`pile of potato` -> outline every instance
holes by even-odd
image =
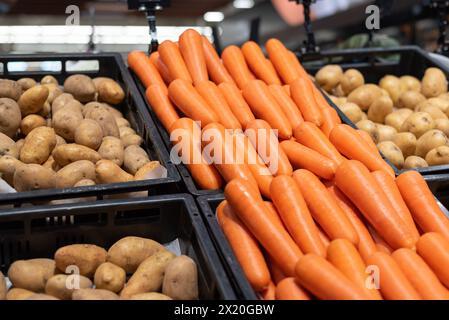
[[[150,239],[135,237],[124,237],[111,246],[108,251],[98,246],[90,244],[74,244],[59,248],[56,252],[53,259],[35,259],[15,261],[8,270],[8,277],[13,286],[8,290],[4,276],[0,271],[0,300],[116,300],[120,299],[131,300],[198,300],[198,276],[196,263],[190,258],[183,255],[177,256],[157,242]]]
[[[369,133],[381,152],[399,169],[406,169],[449,164],[449,96],[446,76],[439,68],[428,68],[421,80],[408,75],[398,77],[391,75],[384,76],[377,85],[365,83],[364,77],[357,69],[350,69],[343,71],[339,65],[327,65],[318,71],[315,76],[316,81],[329,95],[334,102],[358,128]]]
[[[0,79],[0,175],[13,189],[0,191],[8,192],[55,188],[62,188],[142,180],[151,177],[151,172],[160,166],[159,161],[151,161],[146,151],[140,147],[142,139],[132,128],[121,112],[112,106],[121,103],[126,95],[120,85],[112,79],[103,77],[92,79],[85,75],[78,74],[69,76],[61,87],[53,76],[44,76],[39,83],[30,78],[23,78],[16,81]]]

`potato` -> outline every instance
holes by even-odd
[[[55,261],[51,259],[31,259],[29,260],[18,260],[12,263],[8,271],[8,277],[14,287],[29,290],[35,292],[44,292],[46,283],[55,273],[56,270],[55,265]]]
[[[13,185],[16,190],[20,192],[23,191],[29,191],[43,189],[48,189],[55,188],[55,173],[53,170],[49,169],[37,164],[24,164],[17,167],[13,177]]]
[[[442,131],[447,136],[449,136],[449,120],[447,119],[439,119],[435,120],[435,129]]]
[[[53,157],[53,156],[50,155],[46,162],[43,163],[42,166],[49,169],[53,170],[55,173],[61,169],[61,168],[56,162]]]
[[[8,184],[13,185],[13,180],[14,174],[16,170],[19,166],[23,164],[21,161],[11,156],[7,155],[0,157],[0,170],[1,178],[5,180]]]
[[[52,154],[56,162],[62,167],[63,167],[73,162],[81,160],[87,160],[93,162],[94,164],[101,160],[101,156],[94,150],[82,145],[74,144],[62,144],[64,145],[56,146]]]
[[[61,146],[59,145],[67,144],[65,140],[65,139],[58,135],[56,135],[56,146]]]
[[[125,94],[122,88],[117,82],[110,78],[99,77],[93,79],[94,84],[98,93],[98,101],[104,102],[112,104],[118,104],[122,102],[125,96]]]
[[[52,125],[55,130],[55,132],[69,142],[73,142],[76,129],[78,128],[83,120],[83,116],[81,112],[77,107],[78,103],[76,100],[71,100],[64,108],[60,109],[53,114],[52,121]]]
[[[64,83],[64,91],[73,95],[75,99],[76,99],[83,103],[86,103],[94,100],[97,92],[94,83],[91,78],[85,75],[79,74],[75,74],[77,75],[72,75],[67,78]]]
[[[102,128],[95,120],[89,119],[83,119],[77,129],[75,131],[74,139],[77,144],[83,145],[92,149],[97,150],[100,146],[102,142],[103,138],[103,132]]]
[[[37,113],[42,110],[43,106],[47,99],[49,94],[49,89],[44,86],[36,86],[29,89],[22,94],[18,100],[18,104],[20,108],[22,117],[33,113]]]
[[[20,125],[21,119],[21,112],[17,102],[9,98],[0,98],[0,132],[12,138],[15,136]]]
[[[15,158],[18,158],[18,151],[17,147],[15,143],[11,138],[4,134],[0,132],[0,156],[9,155]]]
[[[356,123],[362,120],[362,116],[363,112],[355,103],[348,102],[339,106],[340,110],[354,123]]]
[[[136,131],[133,129],[129,127],[119,127],[119,131],[120,137],[122,140],[125,136],[130,135],[136,134]]]
[[[387,141],[392,141],[394,137],[397,133],[397,130],[394,128],[390,126],[378,124],[377,123],[378,141],[378,142]]]
[[[449,148],[447,145],[443,145],[429,151],[425,157],[425,160],[429,166],[431,166],[444,165],[449,164]]]
[[[175,300],[198,300],[198,275],[196,263],[190,257],[183,255],[180,256],[175,258],[167,265],[163,282],[162,293],[170,297]]]
[[[433,120],[442,119],[448,119],[448,118],[438,107],[432,106],[428,106],[418,110],[417,111],[421,112],[425,112],[431,115],[431,116]]]
[[[147,293],[143,293],[134,295],[130,297],[130,300],[173,300],[173,299],[163,294],[155,292],[149,292]]]
[[[341,88],[345,96],[349,95],[352,91],[365,84],[365,80],[364,77],[358,70],[354,69],[349,69],[344,72],[340,82]]]
[[[329,97],[333,103],[337,105],[339,107],[343,104],[347,102],[347,98],[345,97],[336,97],[331,95],[330,97],[329,95]]]
[[[38,115],[34,114],[31,114],[22,119],[22,120],[20,124],[21,133],[25,135],[25,136],[29,134],[32,130],[38,127],[41,127],[46,126],[47,122],[44,118]]]
[[[7,293],[6,299],[9,300],[25,300],[29,297],[35,294],[34,292],[25,289],[17,288],[11,288]]]
[[[47,102],[51,105],[55,99],[56,98],[63,93],[62,89],[56,84],[43,84],[43,86],[47,87],[48,91],[49,89],[49,94],[47,100]]]
[[[107,261],[124,269],[129,274],[134,273],[143,261],[157,252],[166,250],[162,245],[157,242],[149,239],[139,237],[129,236],[119,240],[110,247],[108,254]]]
[[[404,157],[402,153],[400,148],[392,142],[390,141],[383,141],[385,142],[380,142],[377,146],[380,152],[395,166],[399,169],[403,168],[404,162]]]
[[[4,276],[2,272],[0,270],[0,300],[6,300],[6,296],[7,290],[6,281]]]
[[[110,111],[104,106],[99,106],[101,107],[91,109],[91,111],[86,114],[86,118],[95,120],[99,123],[102,128],[104,136],[111,136],[119,138],[120,136],[119,129],[116,122],[114,117]]]
[[[124,151],[124,167],[126,171],[134,175],[141,167],[150,161],[148,155],[145,150],[140,147],[136,145],[132,145],[127,147]]]
[[[373,84],[365,84],[352,91],[348,97],[348,102],[352,102],[358,105],[363,111],[367,111],[372,103],[380,97],[382,96],[381,88]]]
[[[129,298],[136,294],[148,292],[157,292],[161,290],[164,277],[165,270],[168,264],[175,258],[174,254],[168,251],[160,251],[155,253],[143,261],[128,281],[126,285],[120,294],[120,297],[125,298]]]
[[[22,139],[17,140],[15,143],[15,145],[17,149],[18,154],[20,154],[20,151],[23,146],[23,145],[25,141],[26,140],[22,138]]]
[[[22,89],[20,85],[15,81],[10,80],[6,79],[0,79],[0,98],[9,98],[18,101],[20,97],[22,94]]]
[[[387,91],[390,97],[394,104],[395,105],[397,104],[399,97],[402,93],[403,87],[401,86],[401,82],[399,78],[395,76],[391,75],[385,75],[379,82],[379,87]]]
[[[406,158],[410,156],[415,154],[416,147],[417,141],[415,135],[409,132],[402,132],[398,133],[393,137],[392,142],[400,148],[403,154],[404,158]]]
[[[130,124],[128,120],[124,118],[115,118],[116,123],[120,130],[121,127],[130,127]]]
[[[95,180],[96,176],[95,169],[95,165],[91,161],[85,160],[81,160],[70,163],[58,171],[55,176],[56,182],[56,188],[66,188],[73,187],[79,180],[86,179]]]
[[[412,110],[403,108],[405,109],[400,109],[393,112],[385,117],[385,124],[395,128],[398,131],[400,131],[402,125],[405,121],[413,112]]]
[[[428,104],[432,106],[437,107],[444,113],[448,116],[449,116],[449,100],[443,99],[439,97],[435,98],[431,98],[426,100]]]
[[[131,134],[133,135],[128,135],[124,137],[121,139],[122,143],[125,148],[129,146],[134,145],[140,146],[142,144],[143,140],[140,136],[136,134]]]
[[[41,294],[37,293],[26,298],[25,300],[59,300],[58,298],[45,294]]]
[[[80,180],[76,183],[75,183],[74,187],[78,187],[91,186],[96,185],[95,181],[90,179],[84,179]]]
[[[425,72],[422,82],[421,92],[424,96],[428,98],[437,97],[442,94],[448,92],[447,84],[447,80],[445,75],[440,69],[436,68],[428,68]]]
[[[68,93],[62,93],[62,94],[55,98],[52,103],[51,105],[52,109],[52,114],[54,114],[59,110],[61,109],[71,101],[74,100],[74,96]]]
[[[446,135],[442,131],[433,129],[428,131],[424,134],[417,140],[417,144],[416,148],[415,155],[425,158],[426,154],[431,150],[436,148],[442,145],[448,145],[449,141]]]
[[[423,112],[415,112],[406,119],[402,125],[399,131],[402,132],[410,132],[414,134],[418,138],[428,131],[431,130],[435,127],[435,122],[432,118],[430,114]]]
[[[79,269],[79,274],[85,276],[89,278],[93,277],[94,274],[99,265],[106,262],[107,254],[106,250],[98,246],[90,244],[74,244],[59,248],[56,252],[54,258],[57,268],[63,272],[66,272],[66,268],[69,266],[76,265]]]
[[[51,75],[47,75],[43,77],[40,82],[42,84],[54,84],[58,85],[59,84],[57,79],[53,76]]]
[[[112,161],[119,166],[122,166],[124,159],[124,149],[122,141],[118,138],[111,136],[105,136],[103,139],[101,144],[98,150],[98,152],[103,159]]]
[[[57,274],[50,278],[47,282],[45,288],[45,293],[48,295],[53,296],[59,299],[64,300],[71,300],[73,292],[79,289],[91,288],[93,284],[91,280],[86,277],[79,275],[72,274],[74,275]]]
[[[404,91],[399,97],[397,104],[398,108],[407,108],[413,110],[414,110],[416,106],[425,101],[426,101],[426,99],[420,92],[414,91]]]
[[[317,82],[325,91],[329,92],[336,87],[337,87],[340,82],[342,77],[343,77],[343,72],[342,68],[338,65],[327,65],[322,68],[316,73],[315,78]]]
[[[331,93],[335,96],[338,97],[344,97],[345,95],[341,86],[341,84],[338,85],[338,86],[333,89],[332,89]]]
[[[72,300],[119,300],[119,296],[116,294],[110,291],[102,289],[80,289],[75,291],[74,291],[72,295]]]
[[[158,162],[160,161],[150,161],[143,166],[138,170],[134,176],[135,181],[136,180],[143,180],[161,178],[166,177],[166,169]]]
[[[374,122],[380,123],[384,123],[385,119],[385,117],[393,111],[393,102],[391,98],[386,96],[381,96],[373,102],[369,108],[368,113],[368,119]]]
[[[50,115],[51,111],[51,106],[49,102],[47,101],[46,101],[43,106],[42,109],[36,114],[45,118],[46,118]],[[49,120],[51,121],[51,119],[46,119]],[[51,125],[52,124],[48,125],[51,126]]]
[[[403,91],[411,91],[420,92],[421,90],[421,81],[415,77],[407,75],[403,76],[402,76],[399,78],[401,85]]]
[[[125,284],[126,280],[126,274],[125,270],[120,267],[109,262],[105,262],[98,267],[95,273],[94,278],[95,287],[98,289],[103,289],[111,291],[116,293],[120,292],[123,288]]]
[[[377,127],[375,123],[370,120],[363,120],[358,122],[357,121],[356,125],[359,129],[367,132],[371,137],[375,143],[377,143],[379,138],[378,128]]]
[[[17,85],[18,83],[21,87],[24,92],[32,87],[36,86],[37,84],[35,80],[31,78],[22,78],[17,80]]]
[[[26,136],[24,144],[21,149],[20,154],[20,160],[25,163],[29,164],[30,163],[41,164],[45,162],[48,158],[52,152],[56,145],[56,137],[55,132],[53,128],[43,127],[38,127],[34,129]]]
[[[117,164],[110,160],[101,160],[96,163],[96,176],[98,183],[102,184],[126,182],[133,181],[134,177],[125,171],[120,168]]]
[[[113,116],[116,119],[124,118],[123,114],[116,108],[106,103],[103,103],[103,105]]]

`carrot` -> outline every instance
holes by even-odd
[[[235,212],[268,253],[287,276],[292,276],[295,271],[295,266],[297,262],[302,255],[301,251],[284,228],[280,228],[276,223],[273,224],[270,218],[267,205],[260,199],[254,196],[251,184],[242,179],[235,179],[228,183],[225,189],[225,197]]]
[[[292,59],[290,54],[286,47],[279,40],[275,39],[269,39],[265,45],[269,58],[273,65],[285,84],[289,84],[295,80],[300,76],[293,60]]]
[[[329,138],[330,133],[335,126],[342,123],[341,122],[341,121],[336,110],[330,107],[329,108],[325,108],[321,110],[322,118],[322,124],[320,128],[327,138]]]
[[[422,298],[428,300],[449,300],[449,290],[443,286],[435,274],[422,258],[412,250],[403,248],[395,251],[392,255],[393,258],[399,266],[402,271]]]
[[[438,232],[445,236],[449,240],[449,221],[442,211],[439,207],[433,195],[423,177],[417,171],[408,171],[401,174],[396,178],[396,182],[403,199],[412,213],[413,218],[424,232]]]
[[[401,219],[405,222],[414,238],[415,243],[419,238],[420,236],[410,212],[406,205],[396,184],[394,179],[388,174],[383,171],[375,171],[371,173],[383,191],[384,191],[392,206]]]
[[[376,145],[368,132],[358,129],[356,131],[359,135],[368,145],[373,152],[375,154],[381,157]]]
[[[345,239],[337,239],[332,241],[327,249],[327,260],[331,263],[347,277],[352,282],[366,292],[367,295],[370,295],[372,300],[382,300],[380,293],[374,288],[368,288],[366,284],[367,275],[366,270],[366,266],[355,246],[352,243]]]
[[[264,201],[268,209],[269,216],[276,225],[280,227],[278,228],[285,228],[285,227],[278,213],[276,208],[272,202],[270,201]]]
[[[333,109],[324,96],[325,94],[325,93],[319,90],[313,82],[311,85],[313,92],[313,94],[314,98],[317,105],[322,111],[325,109],[331,108]]]
[[[181,53],[194,84],[196,85],[204,81],[209,81],[208,74],[203,48],[202,38],[200,34],[196,31],[192,29],[188,29],[182,33],[179,38],[179,49]]]
[[[361,218],[358,210],[350,200],[337,188],[333,182],[326,182],[325,184],[327,189],[330,193],[335,199],[340,208],[342,209],[356,231],[359,237],[358,249],[364,261],[373,253],[377,251],[376,245],[370,233]]]
[[[274,66],[270,60],[271,59],[266,58],[265,60],[269,69],[270,69],[272,73],[276,74],[277,78],[279,81],[280,83],[281,81]],[[279,84],[282,85],[282,83]]]
[[[174,107],[168,97],[167,93],[163,87],[157,84],[153,84],[148,87],[146,91],[146,96],[151,106],[157,117],[161,122],[165,129],[168,131],[174,122],[179,119],[179,117]]]
[[[294,179],[289,176],[283,175],[279,175],[273,179],[270,188],[273,202],[279,213],[287,229],[292,237],[300,248],[303,253],[313,253],[325,257],[326,251],[320,239],[318,230],[315,224],[304,199]]]
[[[277,284],[275,294],[277,300],[309,300],[311,299],[307,292],[302,289],[299,285],[297,280],[293,277],[289,277],[284,279]]]
[[[176,79],[182,79],[192,84],[192,79],[178,47],[176,44],[169,40],[165,40],[159,45],[158,50],[160,57],[162,61],[167,67],[170,73],[171,78]]]
[[[291,97],[290,85],[283,85],[282,87],[285,93],[290,97]]]
[[[287,117],[292,127],[295,128],[304,121],[300,111],[289,95],[286,94],[282,86],[273,84],[269,86],[270,92],[277,102],[281,108],[281,109]]]
[[[198,92],[208,104],[211,108],[218,116],[220,121],[219,122],[228,129],[237,129],[241,130],[242,128],[239,122],[232,112],[226,100],[219,89],[213,82],[209,81],[204,81],[202,82],[196,83],[195,87]]]
[[[166,65],[163,63],[161,58],[159,52],[156,51],[151,54],[149,58],[152,63],[156,68],[165,83],[165,84],[169,84],[173,80]]]
[[[373,228],[369,227],[369,230],[372,237],[375,243],[377,250],[378,251],[390,254],[394,251],[393,250],[378,234]]]
[[[217,85],[222,83],[226,83],[235,84],[235,82],[226,69],[223,64],[214,47],[205,36],[202,36],[202,41],[203,51],[205,59],[208,72],[210,79],[216,83]]]
[[[275,300],[275,291],[276,287],[274,283],[271,281],[270,280],[269,286],[264,290],[258,293],[261,299],[261,300],[272,301],[270,300]]]
[[[220,225],[244,273],[250,284],[255,291],[261,291],[268,287],[270,280],[270,274],[266,262],[257,242],[247,228],[235,214],[225,199],[217,209],[217,218]]]
[[[181,158],[182,162],[186,165],[195,181],[200,189],[213,190],[222,188],[222,180],[218,172],[213,166],[208,164],[202,155],[201,150],[201,130],[197,123],[195,123],[191,118],[182,118],[175,121],[170,128],[171,140],[182,151]],[[177,138],[181,138],[180,142]]]
[[[287,156],[280,146],[277,138],[269,124],[265,120],[255,119],[247,124],[245,132],[246,134],[264,162],[268,167],[270,171],[273,175],[281,175],[279,174],[292,175],[293,170]]]
[[[296,274],[299,284],[316,297],[325,300],[365,300],[371,298],[368,294],[358,286],[351,282],[343,273],[322,257],[314,254],[307,254],[302,257],[297,264],[296,269]]]
[[[222,60],[225,67],[239,88],[242,90],[246,85],[249,81],[255,79],[254,75],[250,71],[246,63],[242,52],[239,47],[232,45],[223,50],[222,56]]]
[[[219,121],[219,117],[215,112],[199,94],[192,85],[192,84],[185,80],[181,79],[177,79],[172,81],[168,89],[168,94],[171,100],[180,110],[184,114],[188,117],[196,121],[201,121],[200,125],[203,127],[210,123]]]
[[[146,88],[153,84],[158,84],[166,90],[167,88],[161,76],[155,66],[151,63],[149,59],[145,53],[140,51],[133,51],[128,54],[128,64],[131,69],[135,72],[138,77],[142,82],[145,88]]]
[[[428,232],[421,236],[420,240],[417,243],[417,252],[424,260],[437,276],[442,283],[449,289],[449,242],[447,238],[443,235],[439,233],[435,232]]]
[[[382,170],[394,177],[395,175],[393,170],[383,159],[373,152],[373,151],[363,139],[359,135],[356,130],[345,124],[341,124],[334,127],[330,134],[329,139],[339,152],[348,158],[353,160],[357,160],[363,163],[370,171]]]
[[[290,162],[295,169],[301,168],[306,169],[312,172],[318,176],[322,178],[330,180],[333,179],[337,167],[335,163],[330,159],[325,157],[316,151],[306,147],[299,143],[292,141],[284,140],[286,141],[281,142],[280,145],[282,149],[286,154]]]
[[[228,182],[236,178],[241,178],[248,181],[256,190],[258,187],[257,183],[250,170],[244,161],[237,161],[234,143],[232,135],[219,123],[211,123],[203,128],[202,134],[203,153],[210,164],[211,162],[217,169],[225,181]]]
[[[279,266],[274,262],[273,258],[272,258],[268,255],[266,258],[269,269],[270,270],[271,278],[274,284],[276,285],[281,281],[286,278]]]
[[[395,249],[402,247],[413,248],[415,244],[414,238],[404,221],[398,216],[384,192],[365,166],[361,162],[354,160],[349,160],[344,162],[338,167],[334,178],[336,186],[354,203],[364,216],[386,242]]]
[[[275,84],[280,85],[281,81],[277,75],[275,70],[271,69],[270,65],[268,64],[266,59],[261,49],[258,44],[253,41],[248,41],[243,44],[241,50],[248,65],[250,69],[257,78],[264,81],[267,84]]]
[[[223,82],[218,85],[218,87],[225,99],[229,107],[234,115],[240,123],[242,128],[246,128],[247,124],[251,121],[256,119],[255,118],[250,108],[245,100],[242,95],[240,91],[235,84]]]
[[[379,288],[383,297],[388,300],[421,300],[421,297],[401,270],[399,266],[391,256],[383,252],[376,252],[368,258],[367,265],[378,268],[378,275],[375,270],[374,273],[373,278],[379,280]]]
[[[312,82],[309,75],[302,65],[298,59],[297,55],[293,52],[289,50],[288,51],[288,55],[291,62],[292,66],[297,74],[304,79],[306,79]]]
[[[330,239],[329,238],[319,226],[317,226],[318,228],[319,234],[321,241],[326,249],[327,249],[330,243]]]
[[[313,88],[312,89],[313,84],[308,79],[298,78],[290,84],[291,97],[301,112],[305,120],[313,123],[320,128],[323,122],[323,118],[321,110],[315,100]]]
[[[354,244],[357,245],[359,241],[358,236],[350,221],[323,184],[321,182],[314,174],[307,170],[300,169],[293,172],[293,177],[298,185],[301,192],[311,212],[313,217],[326,233],[332,240],[339,238],[347,239]]]
[[[245,99],[248,103],[255,116],[268,122],[271,126],[273,128],[278,130],[279,137],[283,139],[289,139],[292,135],[292,127],[287,117],[276,100],[270,92],[268,87],[262,80],[250,80],[243,89],[242,92]]]
[[[294,131],[294,136],[298,142],[316,151],[322,155],[330,159],[335,162],[335,164],[339,165],[345,160],[334,146],[325,135],[317,126],[312,123],[306,121],[299,125]]]

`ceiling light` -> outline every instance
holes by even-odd
[[[224,17],[224,15],[222,12],[216,11],[208,11],[210,12],[206,12],[203,17],[205,21],[210,22],[219,22],[223,21]]]
[[[234,0],[233,2],[233,6],[238,9],[248,9],[253,8],[255,4],[254,0]]]

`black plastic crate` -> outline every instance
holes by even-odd
[[[56,54],[0,55],[0,77],[14,80],[24,77],[30,77],[39,81],[44,75],[50,74],[57,78],[60,84],[71,74],[81,73],[94,77],[104,76],[112,78],[120,84],[125,92],[125,99],[121,104],[116,106],[128,120],[133,128],[144,140],[142,146],[147,152],[151,160],[158,160],[167,170],[167,178],[90,186],[73,188],[51,189],[6,194],[2,194],[0,198],[0,205],[9,204],[20,206],[25,203],[41,204],[51,200],[85,197],[96,197],[101,200],[104,195],[108,195],[138,191],[147,191],[151,194],[164,194],[177,192],[177,184],[181,179],[175,167],[171,162],[169,155],[154,123],[145,107],[145,103],[140,94],[120,55],[116,53],[84,54],[61,54]],[[13,72],[9,71],[11,63],[26,62],[30,64],[46,61],[60,67],[60,71],[37,71]],[[92,70],[71,70],[69,66],[81,61],[95,61],[99,67]]]
[[[52,258],[56,250],[61,246],[78,243],[85,243],[98,245],[107,249],[118,240],[127,236],[136,236],[150,238],[163,244],[178,239],[181,253],[190,257],[196,261],[198,268],[199,289],[200,299],[236,299],[235,294],[225,273],[221,261],[216,253],[208,233],[192,197],[186,194],[157,196],[136,200],[105,200],[92,203],[13,209],[4,214],[0,215],[0,269],[5,273],[11,263],[19,259],[40,258]]]

